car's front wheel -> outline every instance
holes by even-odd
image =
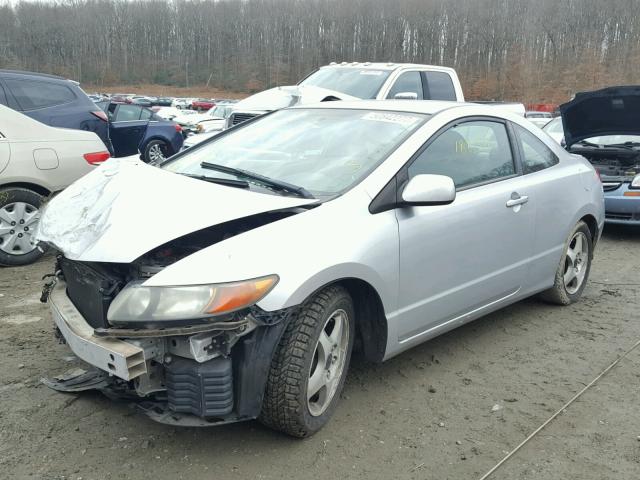
[[[143,154],[143,161],[150,164],[158,164],[162,163],[165,159],[171,156],[170,147],[168,143],[162,140],[156,140],[150,140],[145,147]]]
[[[335,285],[322,290],[306,302],[288,325],[279,343],[270,368],[260,419],[265,425],[296,437],[306,437],[316,432],[328,422],[336,406],[345,381],[352,351],[355,331],[353,302],[348,292],[343,287]]]
[[[38,247],[32,238],[40,217],[40,209],[44,201],[44,197],[36,192],[22,188],[0,189],[0,265],[9,266],[25,265],[34,262],[44,254],[44,250]]]
[[[580,297],[587,283],[593,256],[593,244],[591,232],[585,222],[580,221],[571,232],[565,244],[562,258],[556,272],[553,287],[547,290],[540,295],[543,300],[560,305],[568,305],[577,301]]]

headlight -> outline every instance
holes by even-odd
[[[640,188],[640,174],[637,174],[632,180],[631,185],[630,183],[631,188]]]
[[[107,316],[108,320],[113,323],[148,322],[178,320],[200,319],[231,312],[253,305],[267,295],[276,284],[279,278],[276,274],[255,279],[237,282],[207,285],[159,287],[148,287],[139,282],[131,282],[119,293],[110,305]]]

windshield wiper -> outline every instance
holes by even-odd
[[[230,174],[256,181],[274,189],[293,193],[303,198],[314,199],[315,197],[303,187],[295,185],[279,180],[274,179],[252,172],[245,170],[216,164],[208,162],[203,162],[199,165],[203,168]]]
[[[605,148],[609,147],[633,149],[639,146],[640,146],[640,142],[627,141],[627,142],[620,143],[614,144],[608,144],[604,145]]]
[[[591,147],[602,148],[602,145],[597,144],[584,140],[582,140],[575,143],[578,145]]]
[[[216,177],[210,177],[202,175],[198,175],[185,173],[181,173],[181,175],[200,180],[223,185],[228,186],[240,188],[249,188],[248,182],[241,180],[228,179]]]

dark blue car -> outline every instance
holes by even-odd
[[[55,76],[28,72],[9,70],[0,70],[0,103],[20,112],[50,126],[92,131],[96,133],[110,150],[112,148],[109,139],[108,121],[105,113],[96,106],[81,89],[77,82]]]
[[[138,105],[102,102],[96,104],[106,112],[109,122],[109,134],[114,151],[114,157],[121,157],[133,155],[139,152],[143,161],[150,163],[158,163],[178,152],[181,148],[184,140],[181,127],[176,123],[163,119],[147,108]]]

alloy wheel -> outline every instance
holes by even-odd
[[[32,236],[35,230],[40,217],[39,210],[34,206],[25,202],[16,202],[5,205],[0,209],[0,250],[11,255],[24,255],[36,249],[36,244],[32,242]]]
[[[151,163],[159,163],[163,162],[166,158],[161,145],[156,143],[152,145],[149,149],[149,159]]]
[[[307,388],[307,404],[309,412],[312,416],[321,416],[330,404],[339,386],[344,370],[349,342],[349,318],[345,310],[339,308],[329,316],[322,329],[316,346],[309,373]]]
[[[589,257],[589,247],[588,240],[585,234],[579,231],[574,234],[569,243],[565,257],[565,267],[563,277],[564,285],[567,293],[574,294],[579,290],[585,278],[586,273],[588,269]]]

